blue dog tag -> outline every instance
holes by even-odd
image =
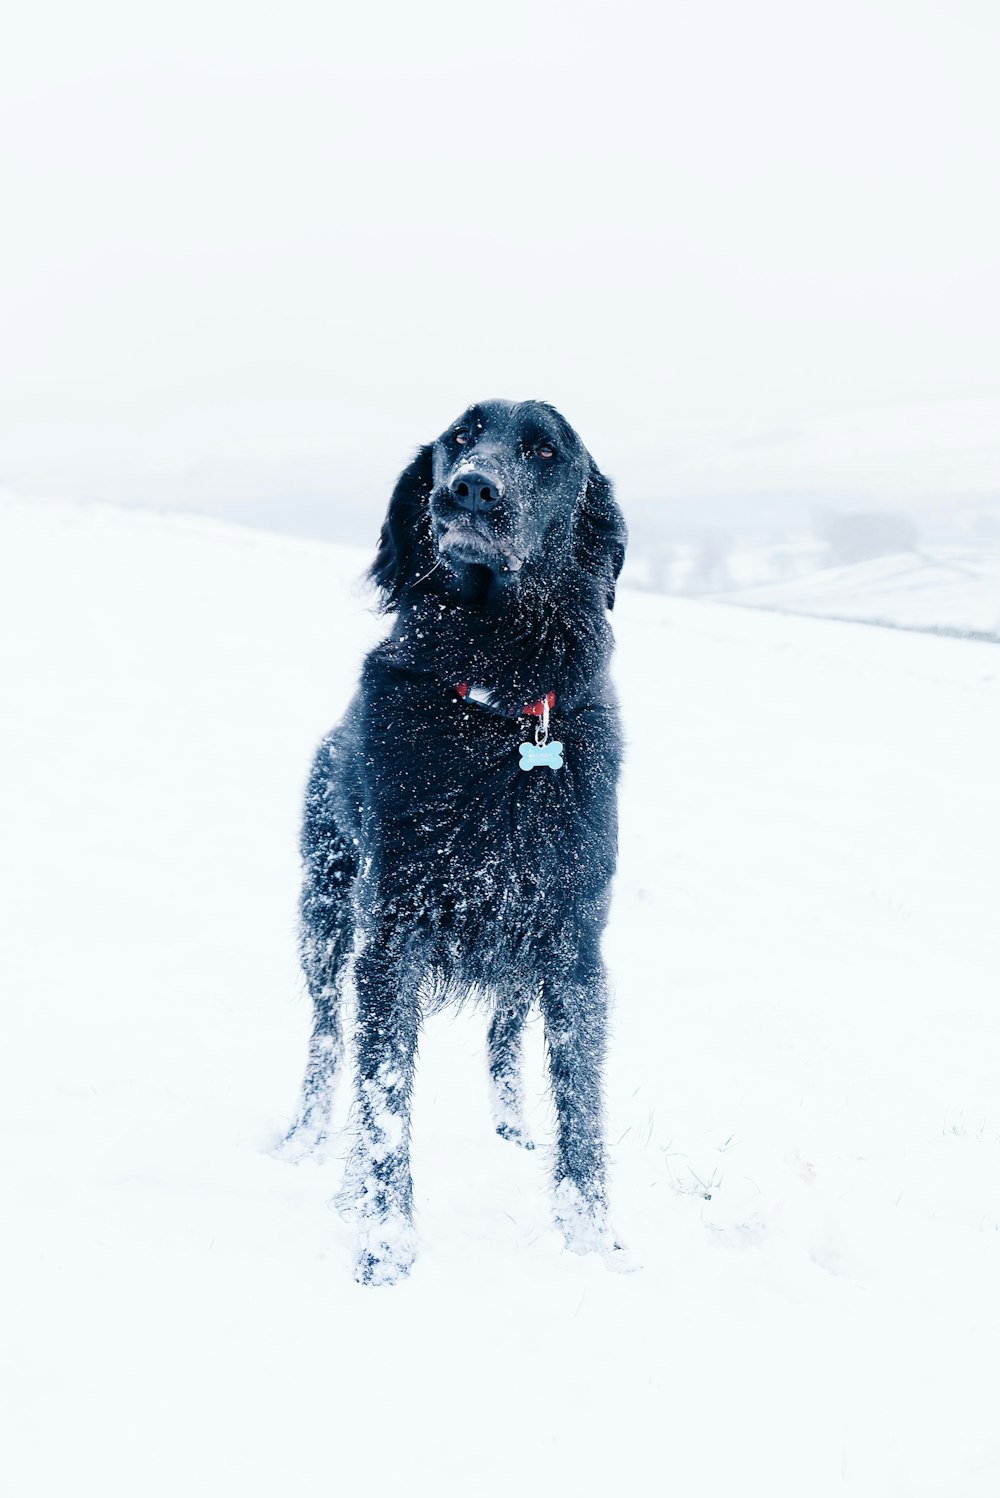
[[[537,766],[546,765],[555,770],[564,766],[562,741],[552,741],[544,745],[539,745],[529,742],[522,742],[519,747],[520,757],[520,769],[528,771]]]

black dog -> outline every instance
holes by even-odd
[[[471,408],[403,472],[392,495],[371,575],[395,621],[391,635],[366,659],[359,689],[342,725],[322,742],[309,780],[303,834],[302,961],[316,1013],[300,1112],[286,1140],[286,1154],[307,1154],[324,1140],[342,1051],[339,1001],[356,930],[361,942],[355,964],[358,1067],[354,1141],[342,1198],[360,1227],[357,1275],[364,1283],[391,1283],[408,1271],[415,1255],[409,1149],[411,1087],[421,1011],[470,993],[492,1006],[488,1051],[498,1133],[525,1146],[519,1073],[520,1036],[530,1005],[541,1003],[558,1124],[555,1184],[556,1215],[570,1248],[579,1252],[616,1248],[607,1225],[601,1087],[608,991],[599,947],[617,855],[616,788],[620,757],[619,717],[607,672],[613,640],[608,622],[627,534],[611,488],[571,427],[549,404],[492,401]]]

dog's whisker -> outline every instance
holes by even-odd
[[[416,579],[413,586],[417,586],[427,580],[443,561],[443,557],[439,556],[437,560],[427,572],[423,576]]]

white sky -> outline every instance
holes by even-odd
[[[394,3],[34,4],[5,8],[0,68],[0,481],[61,492],[163,494],[186,472],[221,465],[225,483],[281,486],[283,473],[314,463],[334,487],[384,498],[386,477],[473,398],[538,396],[557,403],[624,489],[669,493],[718,487],[718,445],[857,409],[899,407],[990,412],[1000,395],[1000,213],[996,207],[1000,134],[1000,7],[991,0],[716,0],[710,3]],[[723,488],[741,483],[730,455]]]

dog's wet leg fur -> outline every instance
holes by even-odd
[[[522,1048],[523,1034],[533,995],[528,994],[511,999],[508,1003],[497,1008],[490,1023],[487,1041],[491,1110],[497,1134],[524,1149],[532,1150],[536,1147],[525,1121],[522,1069]]]
[[[410,1168],[410,1108],[421,1008],[421,971],[389,928],[374,929],[357,959],[354,978],[358,1004],[356,1037],[357,1067],[354,1125],[355,1136],[338,1205],[357,1227],[356,1280],[370,1286],[392,1284],[407,1275],[415,1259],[416,1243],[413,1225],[413,1192]]]
[[[343,1066],[343,1041],[338,988],[331,985],[314,998],[314,1020],[297,1114],[277,1151],[281,1157],[294,1163],[322,1155],[328,1143],[331,1117],[337,1083]]]
[[[555,1218],[569,1249],[575,1253],[608,1253],[618,1248],[608,1225],[608,1214],[601,1078],[606,1042],[608,999],[607,980],[599,953],[587,951],[585,943],[578,959],[562,968],[550,968],[543,981],[541,997],[550,1077],[557,1118],[557,1136],[554,1181]]]
[[[335,825],[329,799],[331,744],[323,743],[308,788],[302,839],[304,879],[300,903],[300,960],[314,1008],[314,1021],[296,1118],[278,1149],[282,1158],[295,1162],[322,1154],[327,1143],[336,1086],[343,1066],[342,1002],[345,979],[354,944],[353,883],[358,866],[354,841],[342,835]]]

